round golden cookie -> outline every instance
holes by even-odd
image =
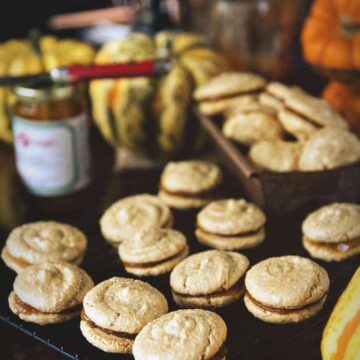
[[[302,226],[303,235],[303,243],[304,247],[310,254],[313,257],[327,261],[341,261],[356,255],[360,253],[360,205],[347,203],[334,203],[320,208],[307,216]]]
[[[267,259],[253,266],[247,273],[245,279],[246,292],[245,304],[247,308],[253,315],[266,322],[281,323],[298,322],[304,320],[320,311],[325,301],[329,288],[329,278],[326,271],[316,263],[308,259],[297,256],[281,256]]]
[[[286,109],[281,109],[278,114],[278,118],[286,132],[292,135],[301,141],[308,139],[317,129],[318,131],[318,126],[317,126],[310,122],[305,120],[300,116],[293,112]]]
[[[173,217],[171,212],[167,205],[162,200],[155,196],[147,194],[141,194],[124,198],[116,202],[107,209],[100,220],[101,231],[105,239],[113,245],[117,246],[123,241],[134,236],[137,233],[154,227],[167,228],[171,228],[173,224]]]
[[[262,77],[256,74],[247,72],[225,72],[213,78],[203,85],[197,88],[194,93],[194,98],[198,101],[213,99],[218,99],[224,97],[250,93],[264,88],[266,84],[266,80]]]
[[[244,275],[249,266],[249,261],[245,256],[238,253],[215,250],[210,250],[190,256],[178,264],[171,273],[170,282],[174,300],[180,306],[184,307],[203,308],[222,307],[230,304],[239,299],[244,293]]]
[[[261,243],[265,237],[265,232],[264,227],[266,219],[265,215],[262,210],[255,205],[247,202],[243,199],[228,199],[215,201],[209,204],[199,212],[197,216],[196,235],[199,241],[206,245],[220,249],[227,250],[236,250],[254,247]]]
[[[9,297],[9,306],[12,312],[18,316],[23,320],[43,325],[45,324],[60,323],[79,316],[80,314],[82,300],[87,292],[93,287],[93,283],[90,277],[82,270],[75,265],[63,262],[46,262],[30,266],[23,270],[16,278],[14,282],[13,289]]]
[[[48,261],[64,261],[78,265],[81,264],[87,245],[87,240],[84,234],[79,230],[72,226],[52,221],[42,221],[23,225],[12,230],[8,237],[5,245],[2,250],[1,256],[6,265],[13,270],[18,273],[30,265]]]
[[[120,258],[127,272],[140,276],[156,276],[171,271],[171,269],[188,255],[189,249],[185,236],[178,231],[170,229],[165,229],[153,228],[135,235],[133,239],[129,239],[120,245],[118,251]]]
[[[292,86],[288,86],[279,82],[270,82],[266,87],[264,92],[259,95],[259,99],[260,103],[273,109],[277,112],[284,109],[284,101],[289,95],[293,91],[302,91],[300,88]]]
[[[216,198],[218,189],[222,182],[223,178],[221,169],[216,165],[212,163],[204,161],[193,161],[170,162],[163,171],[160,181],[159,197],[168,205],[175,208],[195,208],[203,206],[215,198]]]
[[[250,145],[263,140],[279,140],[283,138],[283,129],[276,117],[266,112],[258,111],[254,111],[252,112],[240,113],[229,118],[224,123],[222,131],[226,137],[245,145]]]
[[[317,171],[337,168],[357,162],[360,160],[360,141],[355,134],[342,129],[330,128],[324,128],[317,131],[305,142],[299,161],[299,168],[303,171]]]
[[[255,165],[265,170],[276,172],[291,172],[299,170],[299,159],[302,149],[302,144],[298,142],[276,141],[261,141],[251,146],[249,156]]]
[[[162,316],[158,319],[151,322],[144,327],[135,340],[133,348],[133,353],[135,360],[167,359],[176,360],[190,360],[199,359],[208,360],[213,359],[226,360],[226,353],[225,342],[227,334],[227,328],[225,323],[220,316],[212,312],[198,309],[192,310],[180,310],[172,312]]]
[[[115,353],[131,353],[133,341],[138,333],[144,325],[162,315],[168,311],[168,306],[165,297],[156,289],[150,285],[142,281],[124,278],[114,277],[99,284],[86,294],[83,303],[84,310],[80,326],[83,335],[91,344],[106,352]]]
[[[348,124],[340,114],[336,111],[323,99],[315,97],[303,91],[291,91],[285,99],[285,107],[289,110],[294,112],[299,115],[299,118],[303,118],[303,121],[309,121],[313,123],[319,127],[331,127],[343,129],[348,129]]]
[[[278,112],[282,110],[283,108],[283,104],[282,100],[270,95],[266,92],[264,92],[259,95],[259,102],[262,104],[271,108],[276,112]]]

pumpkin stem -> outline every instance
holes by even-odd
[[[340,20],[341,30],[343,35],[349,37],[354,36],[359,30],[360,32],[360,23],[356,23],[349,17],[345,15],[341,15],[343,16],[340,16]]]

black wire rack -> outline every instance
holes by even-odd
[[[246,309],[242,301],[237,302],[218,311],[225,321],[228,327],[227,347],[229,352],[227,360],[246,359],[299,359],[316,360],[320,359],[320,341],[323,329],[336,301],[358,266],[358,260],[354,259],[337,264],[319,263],[327,269],[331,280],[330,292],[324,308],[318,315],[302,323],[287,325],[275,325],[267,324],[253,317]],[[148,192],[155,193],[159,176],[157,171],[140,171],[113,176],[103,189],[105,191],[93,192],[83,210],[72,213],[68,211],[64,214],[50,217],[55,220],[65,221],[79,227],[87,234],[89,241],[89,248],[85,257],[83,267],[97,283],[113,276],[129,276],[124,270],[115,251],[102,238],[98,225],[99,216],[105,207],[118,198],[136,193]],[[1,262],[0,267],[2,283],[2,295],[0,299],[0,320],[14,327],[38,341],[54,349],[70,359],[133,359],[128,355],[113,355],[102,352],[88,343],[82,335],[79,328],[79,319],[56,325],[40,326],[22,321],[9,310],[7,297],[11,290],[15,274]],[[272,256],[295,254],[303,256],[307,255],[301,244],[300,226],[305,212],[279,219],[269,217],[266,228],[267,236],[265,241],[260,247],[243,252],[249,257],[251,264]],[[187,235],[192,253],[205,250],[194,238],[195,211],[187,212],[175,212],[175,227]],[[164,293],[168,300],[170,310],[178,309],[171,297],[169,285],[169,274],[158,277],[143,278]],[[31,204],[27,221],[50,218],[49,214]],[[232,196],[239,196],[238,184],[230,179],[228,189]]]

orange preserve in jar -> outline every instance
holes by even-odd
[[[90,163],[88,137],[88,121],[85,100],[77,86],[68,84],[60,85],[39,82],[29,85],[16,87],[14,91],[16,98],[16,102],[14,106],[12,122],[16,159],[17,170],[24,184],[32,194],[42,196],[59,196],[72,193],[85,187],[90,182]]]

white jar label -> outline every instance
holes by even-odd
[[[90,163],[88,137],[88,126],[86,113],[81,113],[80,115],[60,121],[34,121],[15,116],[13,119],[13,129],[16,157],[16,166],[22,180],[29,190],[36,195],[48,196],[65,195],[81,188],[88,184],[90,178],[89,173]]]

